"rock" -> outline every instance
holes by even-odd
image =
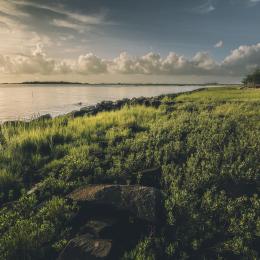
[[[87,115],[95,115],[98,111],[98,109],[94,106],[86,106],[88,107],[83,107],[79,110],[76,110],[71,112],[66,115],[73,118],[81,117]]]
[[[145,97],[139,97],[137,98],[133,98],[130,100],[130,104],[133,105],[143,105],[145,103],[146,99]]]
[[[87,185],[75,191],[67,196],[74,201],[81,203],[89,203],[93,205],[102,207],[102,205],[117,209],[117,210],[126,211],[130,213],[137,218],[153,223],[158,221],[158,212],[160,212],[161,206],[161,192],[157,189],[150,187],[139,186],[129,185]]]
[[[97,107],[95,106],[86,106],[88,107],[84,107],[80,109],[80,112],[84,113],[83,114],[83,115],[87,114],[88,115],[95,115],[98,111]]]
[[[76,116],[74,116],[76,112],[77,114],[78,110],[74,110],[70,112],[65,114],[66,115],[61,115],[57,117],[63,117],[64,116],[73,118]]]
[[[129,100],[118,100],[113,103],[115,109],[119,109],[123,107],[128,101]]]
[[[157,108],[161,105],[161,101],[157,99],[151,99],[150,102],[150,106]]]
[[[67,115],[73,118],[80,117],[84,116],[86,113],[85,111],[75,111],[77,110],[73,111],[68,114]]]
[[[99,239],[93,238],[90,234],[86,234],[74,238],[71,240],[69,242],[62,252],[60,254],[58,258],[58,260],[85,260],[108,259],[111,252],[112,246],[112,241],[107,239]]]
[[[31,121],[34,121],[47,120],[52,118],[53,117],[49,114],[44,114],[46,115],[42,115],[38,117],[34,120]]]
[[[144,99],[143,105],[148,106],[150,106],[150,101],[151,100],[147,99],[145,101]]]
[[[95,110],[97,108],[94,106],[85,106],[87,107],[83,107],[79,110],[82,111],[87,112]]]
[[[113,226],[116,222],[116,220],[110,219],[99,219],[101,220],[95,219],[91,219],[93,220],[89,220],[86,224],[81,227],[79,232],[80,234],[84,234],[88,233],[93,235],[96,238],[101,238],[108,229],[112,229]]]
[[[114,109],[114,105],[112,101],[103,101],[99,103],[95,106],[99,109],[97,110],[104,111],[109,111],[113,109]]]

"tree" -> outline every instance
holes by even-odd
[[[246,76],[242,81],[243,84],[247,85],[251,85],[260,84],[260,68],[256,69],[253,73]]]

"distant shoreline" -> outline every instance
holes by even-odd
[[[210,85],[223,86],[232,86],[232,85],[236,86],[240,86],[242,84],[228,83],[230,84],[214,83],[194,83],[181,84],[179,83],[99,83],[77,82],[57,81],[25,81],[27,82],[11,83],[0,83],[0,84],[7,85],[15,85],[13,84],[20,85],[29,85],[27,84],[34,85],[51,85],[49,84],[58,85],[62,85],[60,84],[67,85],[77,85],[106,86],[112,86],[110,85],[117,86],[195,86],[193,85],[200,86],[206,86]]]

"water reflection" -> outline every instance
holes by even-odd
[[[0,85],[0,121],[23,119],[29,119],[36,116],[49,113],[53,116],[66,113],[76,109],[79,109],[81,106],[92,105],[104,100],[115,100],[125,98],[130,98],[144,96],[148,97],[162,94],[183,92],[201,88],[198,86],[123,86],[111,86],[71,85],[19,85],[13,84],[11,85]]]

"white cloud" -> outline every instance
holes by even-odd
[[[27,1],[14,1],[14,3],[18,6],[28,6],[39,9],[54,13],[55,15],[59,17],[61,16],[63,18],[55,18],[49,23],[55,26],[60,28],[71,29],[78,31],[79,33],[83,33],[85,30],[91,26],[103,24],[106,24],[105,18],[105,14],[103,13],[92,15],[88,15],[82,14],[75,12],[69,11],[62,5],[49,5],[39,4]]]
[[[242,3],[243,1],[245,6],[250,8],[254,7],[260,3],[260,0],[243,0]]]
[[[216,9],[211,0],[207,0],[207,1],[195,9],[195,12],[202,14],[207,14],[212,12]]]
[[[193,57],[192,62],[192,64],[194,68],[198,68],[207,71],[211,71],[215,69],[218,65],[210,56],[208,52],[199,52]]]
[[[75,23],[60,19],[54,19],[52,23],[54,26],[59,27],[70,29],[76,30],[77,31],[81,33],[85,32],[84,31],[84,27],[81,25]]]
[[[109,60],[103,59],[91,53],[84,54],[75,59],[66,60],[64,59],[56,59],[48,57],[44,51],[42,45],[38,44],[29,54],[5,55],[0,55],[0,69],[1,73],[14,74],[25,74],[29,75],[33,74],[46,75],[69,74],[92,75],[104,74],[153,75],[188,75],[207,76],[211,75],[228,76],[240,76],[251,71],[255,68],[260,66],[260,42],[259,44],[247,46],[248,45],[241,46],[234,50],[221,62],[217,62],[212,58],[208,52],[199,52],[189,59],[181,55],[171,52],[164,58],[159,54],[151,52],[139,57],[132,57],[125,52],[120,54],[118,57]]]
[[[224,44],[225,43],[221,40],[215,44],[214,47],[217,48],[222,48]]]
[[[77,61],[75,66],[74,64],[74,68],[75,72],[83,74],[98,74],[107,72],[107,65],[106,61],[101,59],[92,53],[87,53],[89,54],[79,56],[79,57]]]
[[[260,67],[260,43],[259,43],[255,45],[243,45],[236,49],[231,51],[230,55],[227,56],[224,60],[222,64],[222,67],[226,69],[231,74],[247,73],[248,72],[255,68]]]
[[[23,55],[3,56],[2,54],[2,61],[0,64],[1,67],[2,65],[2,71],[7,73],[16,74],[28,74],[32,73],[32,74],[36,73],[43,74],[50,74],[54,72],[55,70],[55,60],[47,57],[45,53],[43,52],[42,47],[39,43],[30,55]]]
[[[199,52],[190,60],[173,52],[170,52],[167,57],[163,58],[158,54],[151,52],[143,56],[131,58],[127,53],[122,53],[109,64],[110,71],[117,73],[129,74],[166,75],[174,75],[201,74],[210,72],[219,65],[210,57],[210,55],[206,52]]]
[[[22,11],[17,9],[16,7],[12,2],[8,1],[2,1],[0,4],[0,8],[1,6],[0,12],[5,14],[5,15],[17,17],[24,17],[28,16],[28,14]]]
[[[122,53],[112,61],[109,64],[110,73],[111,72],[115,72],[124,74],[133,73],[137,73],[135,60],[130,57],[126,52],[124,52]]]
[[[167,57],[163,60],[162,65],[162,66],[164,73],[168,74],[173,73],[180,74],[184,72],[185,68],[188,70],[190,69],[188,69],[190,66],[189,61],[183,56],[179,56],[179,55],[173,52],[170,52]]]
[[[62,5],[49,5],[39,4],[28,1],[12,1],[17,5],[30,6],[35,8],[40,9],[46,10],[54,13],[62,15],[72,20],[74,20],[74,22],[78,22],[91,25],[96,25],[105,23],[105,19],[104,14],[92,15],[86,15],[66,10],[66,8]]]
[[[249,0],[249,5],[253,6],[260,2],[260,0]]]
[[[46,4],[42,1],[20,0],[0,0],[0,54],[11,55],[18,53],[28,54],[33,47],[38,43],[43,43],[45,47],[51,47],[48,51],[57,57],[72,57],[73,53],[77,53],[78,55],[87,49],[89,43],[81,43],[81,41],[95,26],[109,23],[105,18],[106,14],[103,10],[96,14],[92,14],[88,15],[80,13],[80,10],[71,11],[68,7],[54,3]],[[74,42],[76,37],[78,37],[78,42],[75,48],[75,43]],[[66,50],[73,47],[73,51],[69,53]],[[35,17],[37,13],[39,17]],[[41,2],[44,4],[39,4]]]
[[[150,52],[136,59],[135,64],[135,69],[136,73],[141,74],[156,74],[161,71],[161,66],[162,60],[159,54],[158,54],[151,52]]]
[[[22,53],[29,50],[39,42],[41,42],[46,46],[50,46],[52,43],[51,39],[45,35],[40,35],[34,31],[30,28],[24,23],[24,19],[28,19],[30,15],[18,9],[14,3],[10,1],[2,1],[0,4],[0,39],[2,39],[0,42],[0,52],[5,54],[16,53]]]

